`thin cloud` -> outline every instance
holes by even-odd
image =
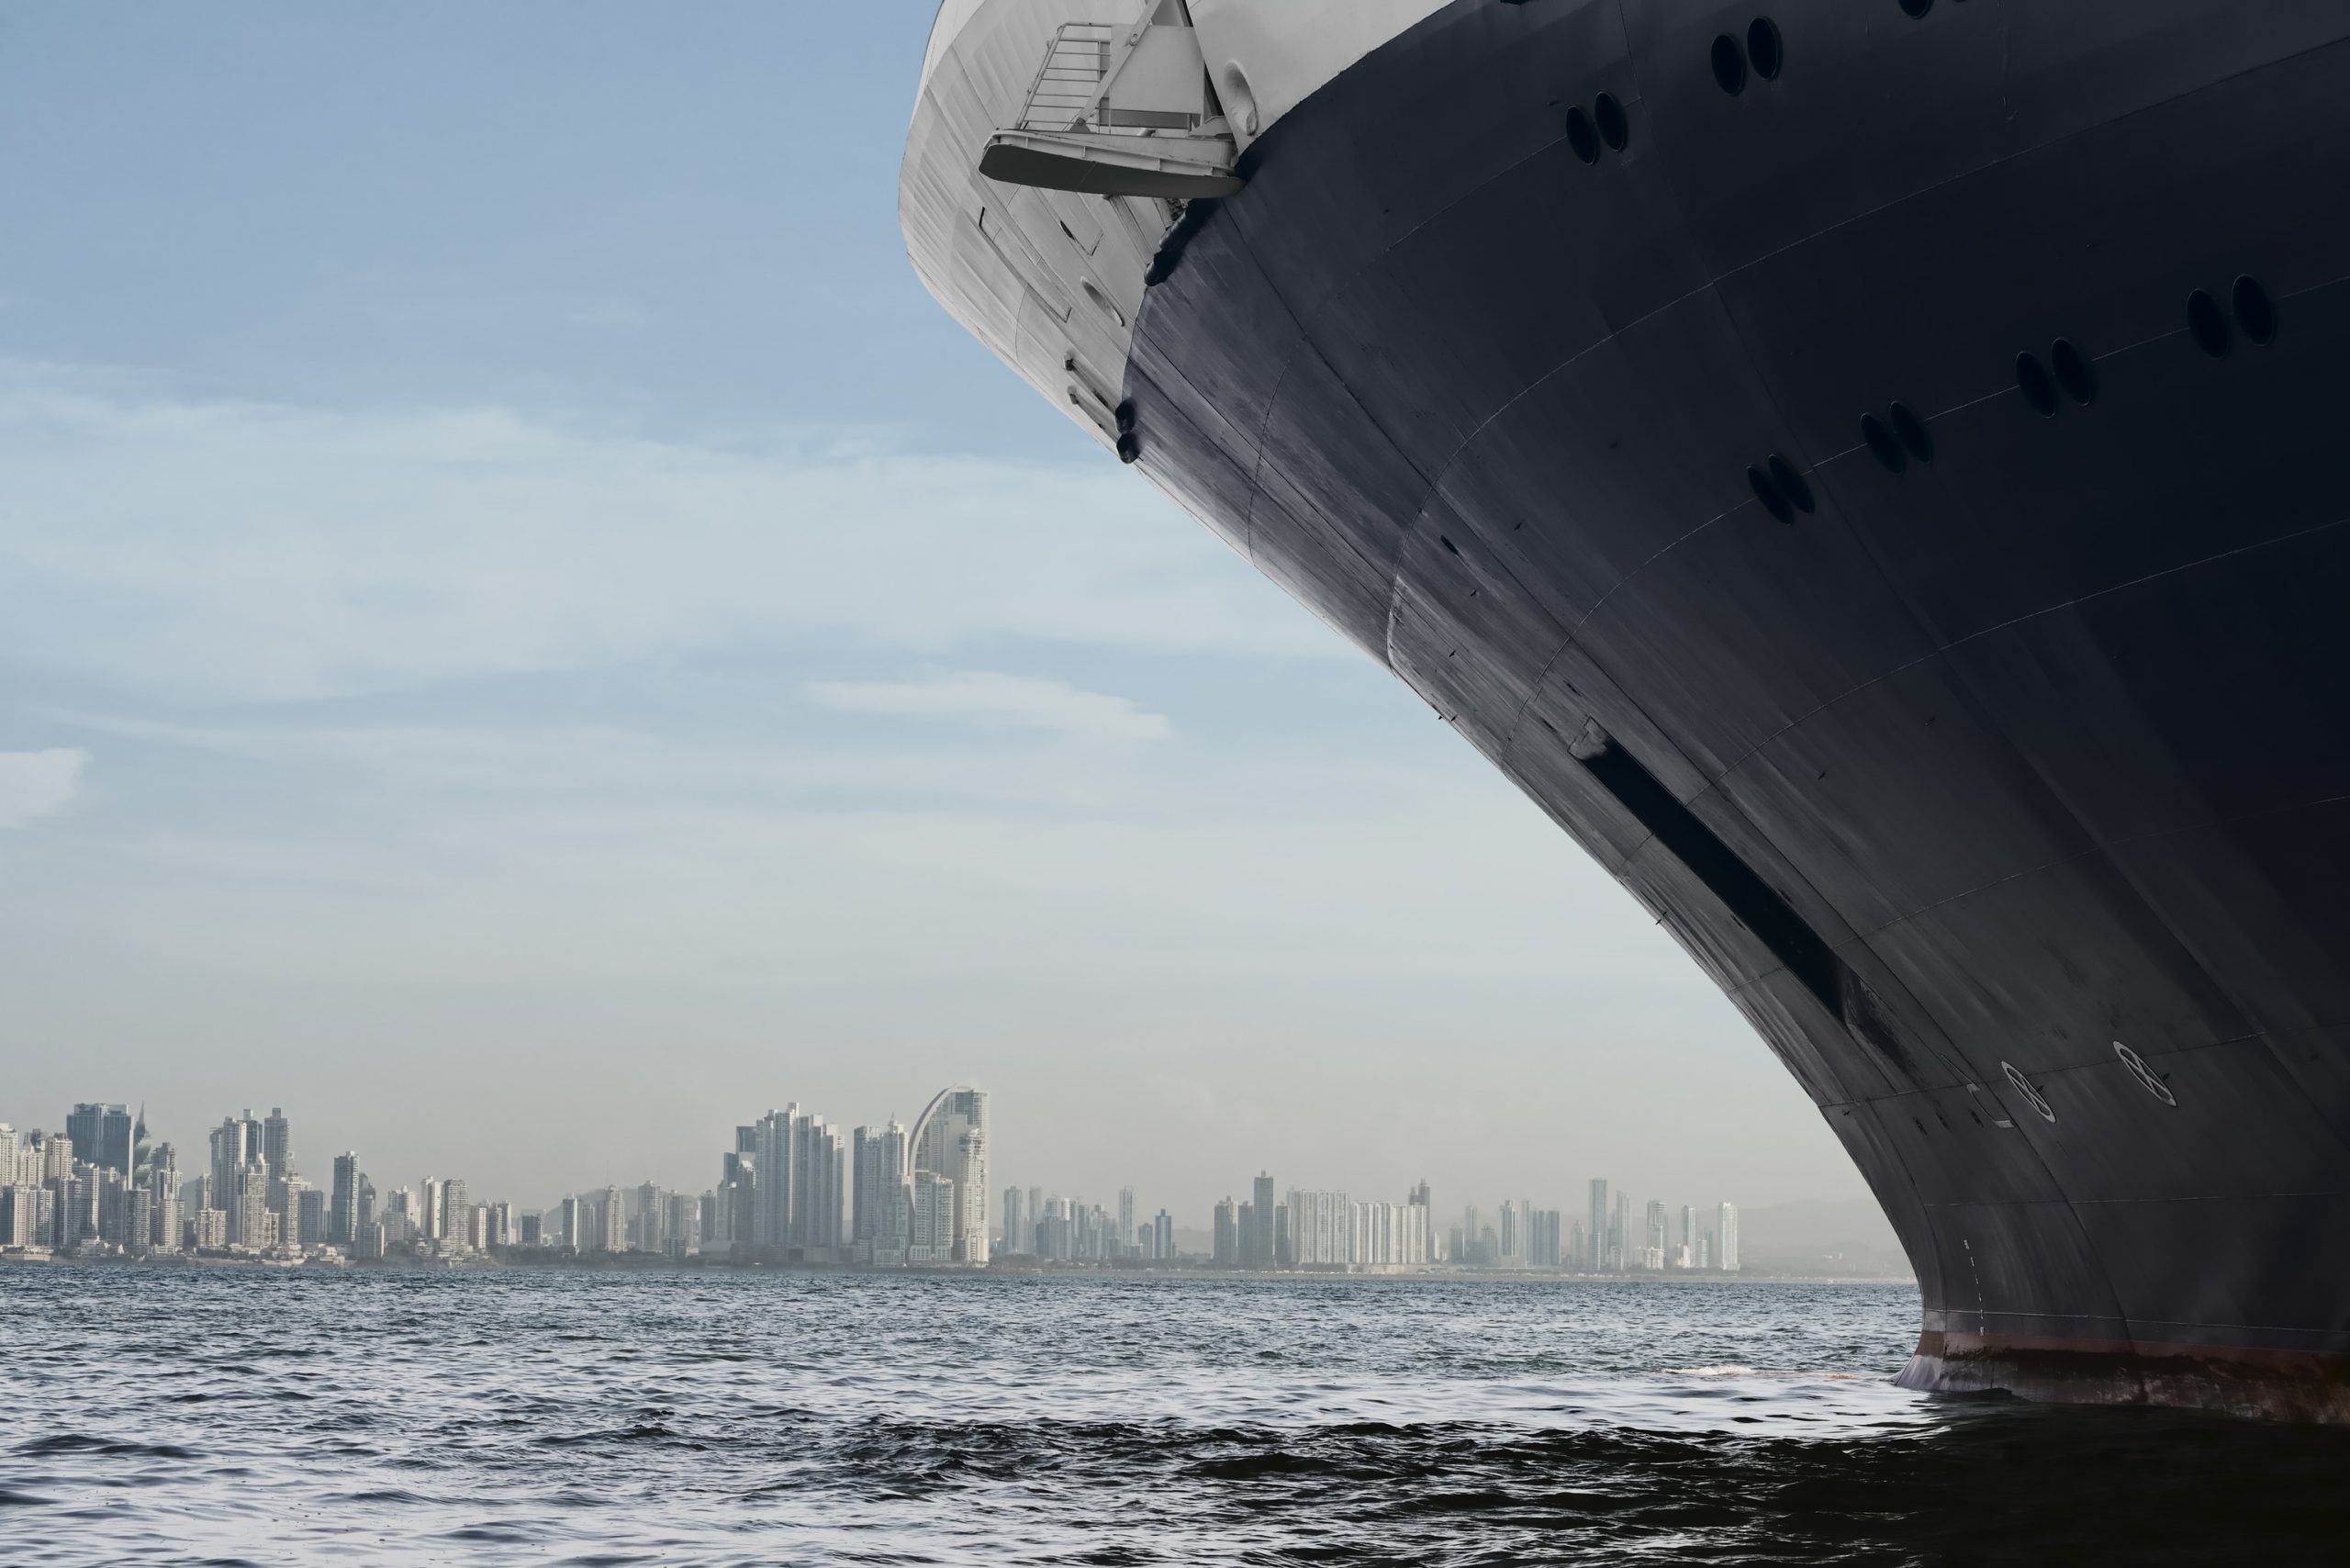
[[[818,702],[837,710],[898,716],[941,719],[987,728],[1042,731],[1073,739],[1110,742],[1166,740],[1172,733],[1169,720],[1122,697],[1083,690],[1061,680],[981,671],[958,671],[913,681],[822,681],[811,683],[808,693]]]
[[[74,798],[92,755],[79,748],[48,748],[43,750],[0,752],[0,828],[16,829],[60,811]]]
[[[0,459],[10,474],[11,527],[0,535],[0,659],[168,701],[309,700],[489,677],[598,667],[803,639],[936,655],[972,639],[1009,637],[1157,652],[1348,656],[1206,534],[1113,465],[1055,465],[910,453],[790,433],[729,444],[673,441],[496,409],[352,411],[180,398],[50,367],[0,367]]]

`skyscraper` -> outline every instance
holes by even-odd
[[[1027,1222],[1023,1191],[1016,1186],[1006,1188],[1003,1195],[1002,1249],[1006,1254],[1025,1254],[1033,1249],[1033,1238],[1026,1234]]]
[[[1615,1195],[1613,1214],[1610,1222],[1609,1244],[1612,1271],[1628,1271],[1631,1265],[1636,1244],[1628,1193],[1619,1190]]]
[[[72,1139],[77,1157],[92,1165],[115,1171],[128,1179],[132,1170],[132,1120],[125,1104],[77,1103],[66,1117],[66,1136]]]
[[[1229,1268],[1238,1264],[1239,1244],[1238,1215],[1233,1200],[1228,1195],[1219,1201],[1214,1210],[1212,1249],[1212,1260],[1216,1266]]]
[[[327,1238],[330,1244],[348,1248],[356,1241],[360,1222],[358,1209],[360,1174],[358,1156],[353,1152],[346,1152],[336,1157],[332,1163],[332,1178],[329,1202]]]
[[[241,1189],[241,1170],[261,1159],[261,1126],[247,1109],[239,1116],[226,1118],[211,1134],[211,1162],[216,1201],[226,1207]]]
[[[1171,1216],[1167,1210],[1161,1209],[1152,1222],[1153,1239],[1150,1255],[1153,1260],[1162,1261],[1171,1260],[1176,1257]]]
[[[807,1114],[796,1118],[793,1133],[789,1249],[804,1261],[827,1262],[835,1261],[841,1246],[845,1149],[839,1134],[822,1115]]]
[[[853,1261],[881,1266],[902,1266],[907,1260],[912,1227],[908,1134],[894,1119],[881,1128],[859,1127],[852,1133],[853,1170],[851,1243]]]
[[[741,1260],[755,1255],[756,1249],[754,1239],[758,1227],[758,1191],[756,1182],[756,1157],[750,1146],[756,1144],[757,1127],[746,1126],[737,1128],[737,1148],[723,1155],[721,1179],[713,1195],[712,1218],[704,1244],[714,1249],[722,1244],[729,1255]]]
[[[1740,1271],[1739,1216],[1737,1207],[1729,1202],[1719,1204],[1718,1224],[1718,1267],[1723,1271]]]
[[[269,1115],[262,1125],[262,1159],[270,1179],[281,1181],[294,1172],[290,1125],[281,1107],[273,1107]]]
[[[1608,1185],[1605,1179],[1592,1179],[1589,1184],[1588,1229],[1586,1250],[1583,1265],[1590,1273],[1606,1272],[1606,1239],[1608,1223]]]
[[[957,1260],[953,1255],[958,1238],[956,1227],[957,1207],[952,1182],[934,1170],[917,1170],[912,1178],[911,1195],[912,1231],[907,1261],[918,1265],[940,1265]]]
[[[1300,1267],[1324,1267],[1349,1263],[1351,1206],[1345,1193],[1291,1191],[1288,1200],[1292,1256]]]
[[[1666,1207],[1662,1201],[1651,1199],[1645,1207],[1644,1244],[1642,1249],[1641,1267],[1652,1271],[1660,1271],[1664,1267],[1667,1240],[1667,1223]]]
[[[461,1247],[472,1245],[473,1210],[466,1183],[463,1180],[452,1178],[441,1183],[439,1196],[440,1216],[435,1234],[442,1238]]]
[[[1255,1180],[1249,1229],[1248,1256],[1244,1256],[1244,1266],[1260,1269],[1272,1269],[1278,1264],[1276,1206],[1273,1178],[1262,1171]]]
[[[953,1215],[951,1261],[983,1266],[990,1259],[990,1226],[988,1214],[988,1097],[986,1092],[962,1084],[942,1091],[918,1118],[910,1139],[916,1172],[929,1171],[952,1183]]]
[[[799,1114],[796,1103],[770,1111],[753,1126],[753,1211],[749,1244],[752,1252],[780,1259],[791,1244],[791,1182],[795,1168],[794,1140]]]
[[[1121,1252],[1137,1246],[1135,1219],[1136,1208],[1135,1193],[1132,1187],[1121,1187],[1118,1198],[1118,1245]]]
[[[148,1158],[148,1187],[153,1194],[152,1223],[150,1244],[156,1250],[173,1254],[182,1249],[183,1224],[181,1189],[174,1146],[165,1143],[152,1146]]]
[[[1498,1222],[1499,1266],[1505,1269],[1523,1268],[1526,1261],[1520,1232],[1519,1209],[1514,1202],[1505,1199],[1501,1204]]]

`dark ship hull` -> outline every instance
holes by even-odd
[[[1945,0],[1914,18],[1901,0],[1782,0],[1759,28],[1753,4],[1460,0],[1344,73],[1255,143],[1241,195],[1190,210],[1156,263],[1126,372],[1133,456],[1267,572],[1403,678],[1660,915],[1819,1104],[1902,1235],[1926,1304],[1910,1386],[2207,1406],[2315,1418],[2350,1417],[2350,7],[2217,0]]]

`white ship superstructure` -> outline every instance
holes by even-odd
[[[1352,63],[1438,9],[1441,0],[946,0],[933,28],[901,173],[900,215],[911,258],[927,288],[960,323],[1106,446],[1116,446],[1115,410],[1147,271],[1181,206],[1162,196],[1042,188],[991,181],[979,169],[990,142],[1026,121],[1054,120],[1063,131],[1088,111],[1119,52],[1149,29],[1170,35],[1197,60],[1211,136],[1226,139],[1236,158],[1286,113]],[[1198,140],[1192,129],[1137,126],[1120,132],[1140,158],[1156,144]]]

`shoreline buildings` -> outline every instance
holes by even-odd
[[[1203,1267],[1263,1272],[1458,1271],[1603,1275],[1739,1272],[1739,1210],[1728,1202],[1707,1208],[1646,1201],[1636,1226],[1629,1195],[1593,1180],[1583,1220],[1520,1197],[1438,1224],[1428,1182],[1417,1182],[1401,1203],[1294,1186],[1281,1196],[1270,1170],[1251,1178],[1246,1199],[1224,1198],[1206,1233],[1181,1232],[1169,1208],[1147,1215],[1131,1185],[1105,1204],[1013,1185],[990,1201],[991,1141],[988,1092],[959,1083],[938,1092],[910,1127],[894,1119],[843,1132],[824,1117],[790,1103],[737,1128],[711,1188],[698,1194],[644,1182],[571,1193],[543,1211],[477,1200],[465,1178],[431,1176],[380,1193],[353,1150],[333,1156],[323,1188],[300,1173],[292,1121],[282,1107],[227,1116],[208,1133],[208,1161],[184,1179],[173,1146],[150,1138],[144,1114],[110,1103],[76,1103],[59,1135],[0,1126],[0,1256],[191,1256],[272,1260],[464,1262],[634,1257],[803,1268]]]

